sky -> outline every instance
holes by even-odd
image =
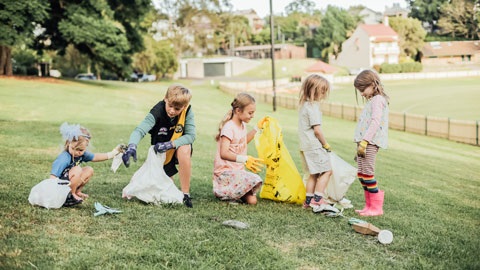
[[[393,3],[398,3],[402,7],[406,7],[406,0],[312,0],[316,5],[316,9],[325,9],[328,5],[332,5],[346,9],[351,6],[359,5],[363,5],[375,11],[384,13],[385,7],[386,6],[392,7]],[[230,0],[233,6],[233,10],[254,9],[260,17],[264,17],[270,15],[270,0]],[[284,8],[290,3],[296,0],[272,0],[273,12],[275,14],[284,12]]]

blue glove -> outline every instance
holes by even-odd
[[[133,157],[133,159],[136,163],[137,159],[137,156],[136,151],[137,145],[132,143],[133,144],[129,144],[127,149],[125,153],[123,154],[122,158],[124,165],[128,168],[130,164],[130,157]]]
[[[170,141],[166,142],[160,142],[155,144],[154,149],[155,153],[161,153],[166,152],[166,151],[174,148],[173,143]]]

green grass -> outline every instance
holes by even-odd
[[[432,79],[418,80],[384,81],[384,87],[390,97],[390,102],[389,107],[391,111],[441,117],[449,117],[453,119],[464,120],[480,120],[480,111],[478,108],[478,101],[480,101],[480,93],[479,89],[480,81],[480,77],[469,77],[465,78]],[[328,99],[330,101],[353,105],[356,104],[355,95],[353,84],[336,84]],[[359,104],[363,104],[359,94]]]
[[[29,205],[27,198],[31,188],[49,174],[51,163],[60,151],[61,139],[58,129],[61,122],[81,123],[92,131],[93,152],[107,152],[119,143],[127,141],[131,131],[159,99],[163,98],[167,85],[163,83],[138,84],[134,83],[60,81],[56,83],[0,79],[0,269],[386,269],[480,269],[478,257],[479,238],[480,190],[480,148],[455,142],[395,131],[390,132],[389,149],[378,153],[376,176],[386,195],[384,216],[363,218],[380,228],[392,230],[395,242],[385,246],[378,243],[374,237],[356,234],[347,222],[349,217],[359,217],[351,210],[345,210],[345,218],[331,219],[302,209],[299,205],[284,204],[260,199],[257,206],[231,205],[219,201],[213,196],[211,183],[215,148],[214,138],[218,123],[229,107],[232,97],[199,82],[183,82],[194,91],[192,103],[196,115],[197,139],[194,144],[191,192],[195,207],[146,205],[136,200],[127,201],[121,198],[121,193],[133,174],[145,160],[149,139],[145,138],[138,146],[139,160],[128,169],[122,166],[115,175],[109,170],[110,162],[90,163],[96,174],[84,190],[91,197],[79,207],[49,210]],[[355,123],[348,121],[324,117],[324,131],[335,152],[353,165],[354,146],[351,141]],[[255,120],[267,114],[281,120],[285,143],[300,169],[297,136],[297,115],[296,111],[279,108],[272,113],[270,104],[259,103]],[[93,217],[95,201],[124,211],[120,215]],[[361,207],[363,194],[356,181],[346,195],[356,207]],[[236,219],[250,224],[249,230],[237,230],[222,226],[221,221]],[[250,144],[249,151],[254,154],[255,148]],[[461,103],[451,103],[459,108]]]

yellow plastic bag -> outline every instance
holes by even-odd
[[[267,117],[267,121],[265,121],[263,129],[255,137],[255,144],[259,158],[264,159],[266,167],[266,177],[260,193],[260,198],[269,199],[276,201],[300,204],[304,202],[306,195],[306,191],[301,177],[283,141],[283,136],[277,120],[271,117]]]

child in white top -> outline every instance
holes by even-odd
[[[312,207],[315,212],[320,212],[322,209],[327,210],[331,207],[323,199],[327,185],[332,173],[329,155],[326,153],[332,150],[326,139],[321,128],[322,122],[322,113],[320,109],[320,101],[328,97],[330,86],[329,82],[323,77],[316,74],[312,74],[305,79],[301,87],[299,103],[300,103],[298,129],[300,148],[304,170],[310,174],[306,184],[306,199],[303,205],[304,208]]]
[[[388,96],[385,92],[383,86],[377,73],[371,70],[363,70],[356,78],[354,82],[354,86],[367,101],[359,118],[355,132],[354,140],[357,144],[357,154],[356,159],[358,166],[358,178],[364,190],[366,205],[362,210],[355,210],[362,216],[374,216],[383,215],[384,191],[379,189],[375,177],[375,159],[379,148],[387,149],[388,137]]]
[[[253,205],[257,203],[256,193],[262,185],[262,179],[255,173],[259,173],[263,164],[263,160],[251,156],[247,156],[247,144],[253,139],[258,127],[262,129],[264,117],[257,124],[257,128],[247,133],[247,124],[253,118],[256,109],[255,100],[251,95],[244,93],[239,93],[231,104],[232,108],[225,116],[219,126],[219,132],[216,137],[217,145],[217,149],[214,162],[213,187],[214,195],[220,199],[233,201],[240,200],[245,203]],[[246,171],[243,167],[246,167],[253,172]]]

